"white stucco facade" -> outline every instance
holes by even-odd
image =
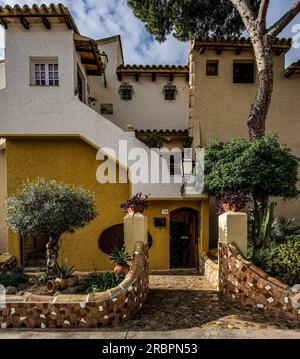
[[[20,25],[12,25],[6,32],[6,88],[0,90],[0,135],[53,135],[59,136],[64,135],[79,135],[96,147],[102,149],[106,147],[112,148],[118,155],[118,140],[127,140],[128,150],[137,147],[142,147],[147,153],[150,149],[137,139],[134,132],[125,131],[119,126],[122,121],[112,121],[102,116],[86,104],[80,101],[75,93],[77,81],[77,63],[86,79],[85,92],[89,83],[91,95],[98,92],[97,87],[103,84],[103,78],[86,76],[84,67],[82,67],[76,53],[73,38],[73,31],[68,30],[65,25],[53,25],[50,32],[41,25],[31,25],[30,30],[26,30]],[[36,86],[30,84],[30,61],[31,57],[46,58],[57,57],[59,66],[59,86]],[[132,192],[151,193],[152,198],[167,197],[181,197],[180,184],[163,186],[158,185],[139,184],[133,185]]]
[[[0,140],[0,253],[6,253],[8,250],[8,245],[7,241],[8,235],[8,229],[6,223],[6,211],[4,205],[5,199],[7,196],[7,178],[6,163],[5,146],[5,142],[2,140]]]
[[[108,57],[108,64],[106,70],[107,85],[105,89],[104,82],[94,78],[92,80],[92,88],[94,91],[92,96],[96,98],[97,102],[94,108],[99,112],[101,103],[113,105],[113,115],[104,115],[113,122],[125,129],[127,125],[131,125],[136,129],[164,130],[171,129],[184,130],[188,128],[189,85],[188,82],[184,76],[174,76],[173,84],[176,85],[178,93],[175,100],[169,101],[164,99],[163,91],[163,87],[169,82],[167,76],[157,76],[155,81],[151,81],[151,73],[140,76],[137,82],[133,76],[123,76],[122,82],[118,80],[116,72],[117,67],[123,63],[120,49],[122,45],[120,43],[119,37],[114,37],[109,41],[99,41],[99,46],[100,52],[104,51]],[[132,100],[128,101],[121,100],[118,90],[123,81],[132,84],[134,92]]]
[[[0,60],[0,89],[3,89],[5,86],[5,64],[4,60]]]

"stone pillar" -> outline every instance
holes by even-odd
[[[219,216],[219,242],[221,243],[228,244],[234,242],[245,258],[247,255],[247,214],[238,212],[226,212]]]
[[[136,242],[143,241],[146,245],[148,242],[148,218],[141,213],[128,213],[124,218],[124,241],[127,252],[132,256],[133,254]]]

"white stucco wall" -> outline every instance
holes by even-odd
[[[169,101],[165,100],[162,90],[164,85],[168,83],[168,77],[158,77],[155,82],[151,82],[151,74],[140,76],[139,81],[135,80],[134,76],[123,76],[122,82],[118,81],[116,73],[117,66],[120,65],[120,60],[118,40],[109,43],[99,44],[99,49],[107,54],[109,60],[106,72],[107,82],[106,89],[103,82],[96,78],[92,79],[93,87],[95,92],[93,96],[98,100],[95,108],[99,112],[101,103],[112,103],[114,112],[113,115],[104,115],[109,119],[123,128],[130,124],[137,129],[149,129],[154,130],[179,129],[183,130],[188,128],[188,117],[189,87],[184,75],[180,77],[175,75],[173,83],[177,86],[178,94],[175,101]],[[121,100],[118,91],[119,87],[124,82],[128,82],[133,86],[134,92],[132,100],[128,101]]]
[[[46,135],[80,135],[96,146],[102,149],[106,147],[112,148],[118,155],[118,140],[127,140],[128,150],[135,147],[141,147],[148,151],[148,147],[135,138],[134,132],[125,132],[118,126],[78,100],[74,93],[75,75],[74,66],[75,61],[74,54],[73,33],[64,26],[52,26],[51,31],[47,31],[41,25],[32,26],[28,32],[19,25],[10,26],[6,34],[6,63],[7,85],[5,89],[0,90],[0,136],[5,134]],[[29,57],[58,57],[60,77],[60,86],[56,87],[40,86],[30,86],[29,65]],[[151,186],[151,191],[147,190],[147,185],[138,185],[133,187],[132,192],[139,190],[145,193],[150,193],[154,197],[181,197],[180,186],[167,186],[168,194],[166,195],[163,188],[158,185]],[[100,77],[89,77],[89,81],[101,82]]]
[[[0,60],[0,89],[3,89],[5,86],[5,65],[4,61]]]

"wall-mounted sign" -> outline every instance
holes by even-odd
[[[161,213],[163,214],[161,215],[168,215],[169,212],[168,209],[162,209]]]
[[[101,115],[102,114],[112,115],[113,113],[113,104],[101,104],[100,111]]]
[[[154,218],[154,226],[157,227],[166,227],[166,218]]]

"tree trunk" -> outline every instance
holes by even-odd
[[[258,87],[255,101],[251,109],[250,115],[248,119],[248,127],[250,140],[263,137],[265,134],[265,127],[267,114],[270,106],[273,89],[273,68],[272,49],[269,43],[267,35],[263,36],[254,36],[250,38],[252,42],[255,54],[258,76]]]
[[[48,273],[50,273],[50,274],[54,272],[58,257],[59,245],[59,240],[60,236],[55,234],[51,234],[49,237],[49,241],[46,247],[47,251],[46,250],[47,260],[47,265]]]

